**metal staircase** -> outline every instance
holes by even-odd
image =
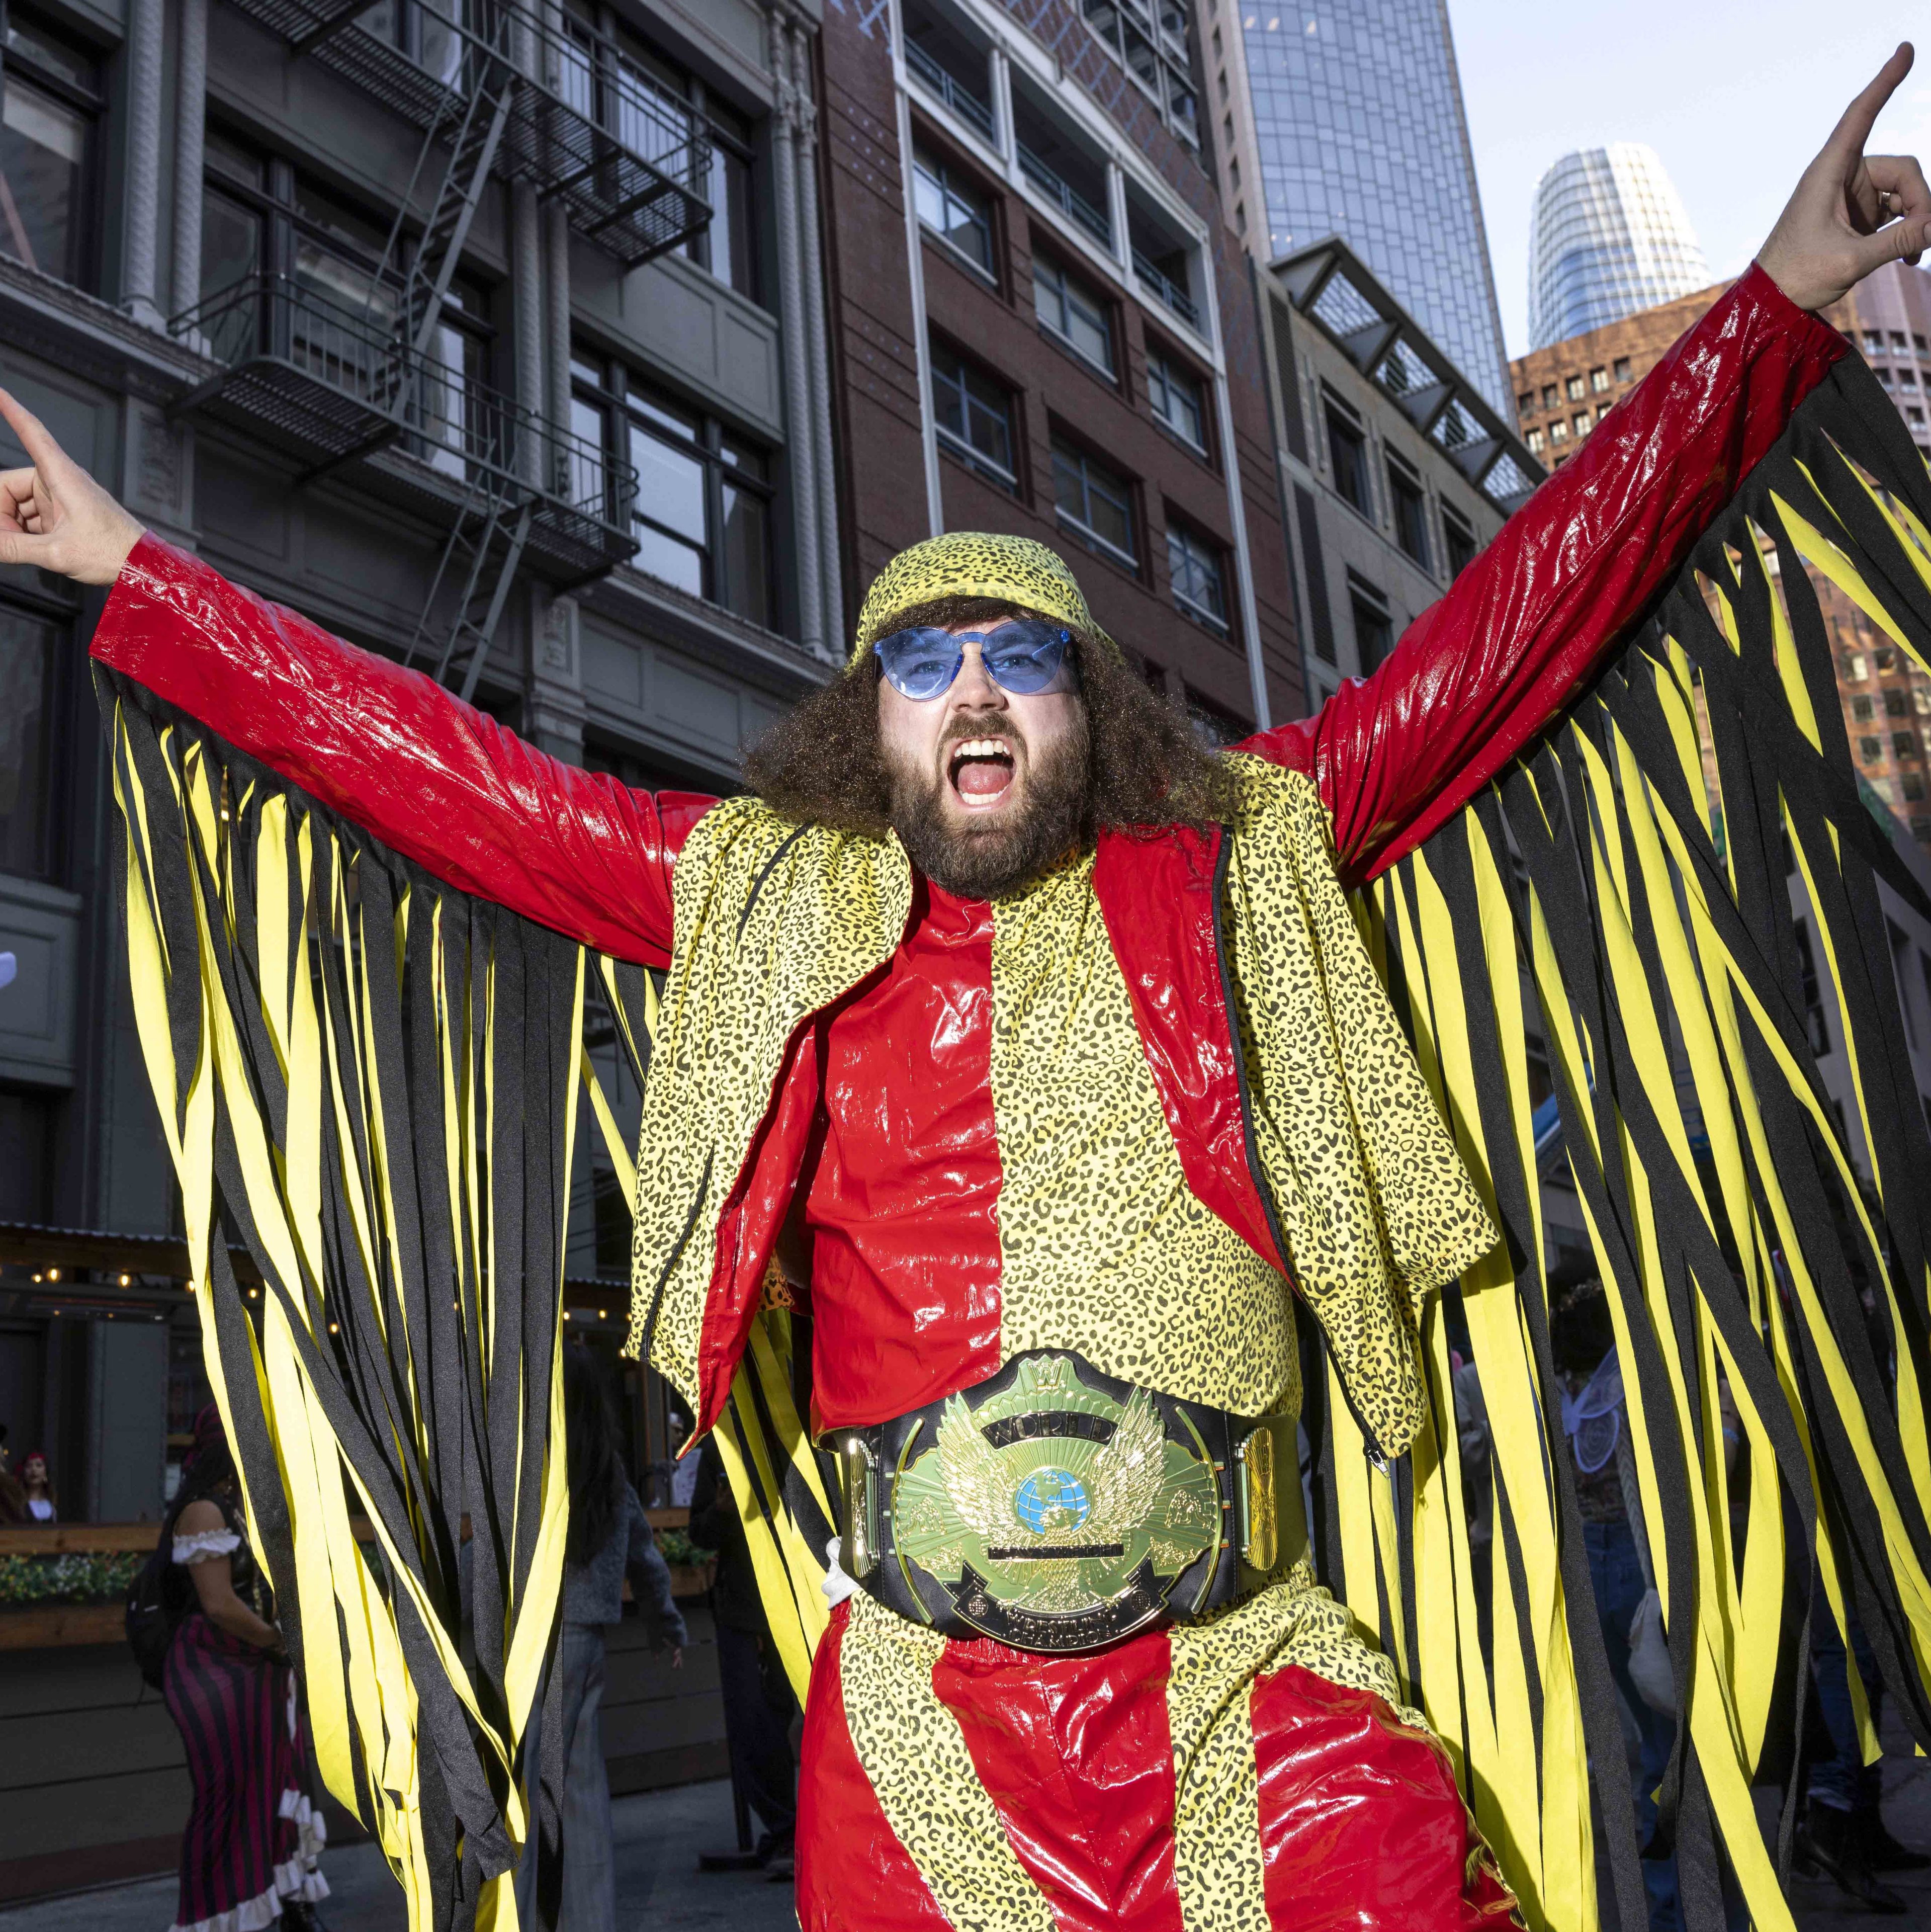
[[[368,301],[358,316],[291,277],[259,272],[212,296],[172,322],[175,334],[211,346],[222,368],[178,406],[241,425],[297,456],[302,482],[347,469],[379,494],[435,499],[449,521],[447,538],[405,662],[442,638],[434,674],[472,697],[517,572],[527,562],[567,584],[602,573],[635,551],[628,523],[635,472],[501,397],[455,377],[436,361],[439,322],[482,195],[492,178],[529,183],[563,206],[571,225],[628,267],[680,244],[709,222],[709,147],[695,118],[598,41],[581,40],[512,0],[446,0],[449,10],[400,0],[386,10],[394,40],[365,26],[373,0],[233,0],[240,10],[283,36],[293,50],[353,81],[423,131],[423,141]],[[406,50],[428,23],[442,57],[435,71]],[[374,312],[379,290],[395,300]]]

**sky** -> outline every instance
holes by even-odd
[[[1448,0],[1508,354],[1526,351],[1530,214],[1537,180],[1563,153],[1621,140],[1647,142],[1657,151],[1681,194],[1717,280],[1746,267],[1841,112],[1915,23],[1918,61],[1880,118],[1867,152],[1915,152],[1931,166],[1931,15],[1918,7],[1820,4],[1817,0]]]

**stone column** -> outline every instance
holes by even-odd
[[[796,141],[798,104],[790,45],[791,24],[775,8],[768,16],[771,70],[775,78],[776,99],[772,143],[778,250],[780,313],[785,368],[785,421],[793,507],[800,641],[814,654],[825,654],[822,554],[817,534],[817,490],[811,415],[811,396],[799,235]]]
[[[196,305],[202,298],[200,290],[208,0],[181,0],[176,93],[173,226],[169,299],[176,315]]]
[[[130,0],[127,12],[127,93],[128,144],[122,247],[122,307],[139,322],[157,329],[166,326],[158,306],[159,180],[163,107],[163,56],[165,33],[165,0]]]
[[[560,202],[553,202],[543,207],[544,329],[547,376],[544,413],[559,432],[567,430],[571,417],[570,360],[571,327],[570,233],[566,210]],[[547,479],[552,487],[568,490],[567,476]]]
[[[510,193],[511,287],[513,304],[514,394],[526,419],[541,422],[545,416],[547,388],[544,346],[541,212],[535,187],[526,181],[513,183]],[[541,482],[541,445],[535,437],[520,437],[517,470],[526,482]]]
[[[817,497],[816,507],[826,641],[834,656],[842,654],[845,628],[836,488],[832,430],[832,392],[818,186],[817,150],[810,35],[801,27],[793,35],[794,85],[797,89],[799,202],[808,349],[811,380],[811,412]]]

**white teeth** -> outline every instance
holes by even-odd
[[[954,747],[955,758],[971,756],[1001,757],[1011,758],[1010,746],[1005,740],[996,739],[976,739],[962,742]]]

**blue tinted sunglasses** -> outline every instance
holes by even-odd
[[[1057,676],[1072,640],[1070,631],[1043,620],[1017,619],[1003,622],[988,632],[954,634],[931,626],[897,631],[877,640],[874,646],[884,675],[895,690],[909,699],[921,701],[937,697],[949,688],[963,665],[966,643],[977,642],[988,676],[1007,692],[1025,695],[1044,692]]]

